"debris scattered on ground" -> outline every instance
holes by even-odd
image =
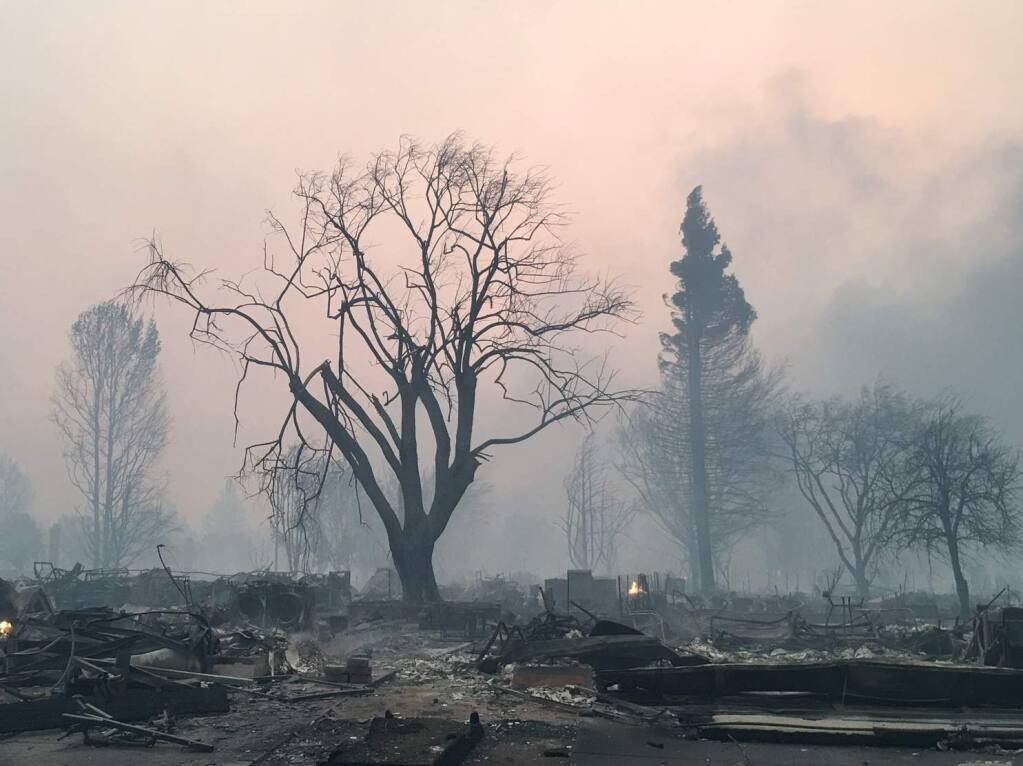
[[[509,741],[524,747],[533,741],[530,727],[575,721],[597,718],[625,726],[657,726],[658,736],[698,737],[707,740],[869,745],[1010,752],[1023,746],[1023,728],[1017,725],[1023,690],[1017,634],[1023,612],[1013,607],[981,609],[973,622],[919,619],[920,608],[824,602],[811,609],[805,600],[736,598],[710,603],[655,590],[671,579],[630,575],[628,592],[608,599],[609,584],[595,577],[589,595],[573,577],[556,585],[568,608],[559,613],[542,587],[533,593],[496,580],[459,593],[505,594],[491,602],[455,601],[418,610],[394,600],[344,602],[337,584],[347,579],[257,575],[219,579],[220,597],[194,603],[197,587],[176,580],[177,605],[138,606],[162,591],[157,578],[112,574],[91,578],[81,569],[56,570],[7,599],[0,674],[0,734],[55,728],[79,734],[88,745],[122,748],[174,744],[202,752],[250,736],[252,757],[268,765],[359,762],[378,746],[413,757],[465,757],[479,745],[480,758]],[[131,597],[136,605],[55,607],[77,593]],[[468,720],[477,708],[490,719],[486,741]],[[556,741],[537,738],[550,753],[571,754],[569,737]],[[249,596],[261,602],[262,618],[238,619]],[[378,715],[384,699],[400,703],[405,715]],[[264,722],[302,722],[290,735]],[[274,593],[295,608],[267,610]],[[494,609],[504,600],[523,610]],[[213,719],[189,718],[193,713],[217,713]],[[473,740],[467,750],[446,745]],[[373,763],[387,763],[378,747]]]

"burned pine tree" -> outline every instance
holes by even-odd
[[[573,334],[606,331],[634,311],[629,297],[612,282],[579,278],[575,259],[555,235],[566,219],[550,202],[551,182],[540,170],[517,171],[512,161],[499,161],[487,147],[468,144],[456,135],[431,148],[406,139],[396,152],[379,153],[362,170],[343,160],[331,176],[307,175],[299,181],[300,223],[293,229],[271,214],[270,220],[286,253],[283,260],[267,249],[259,286],[223,281],[220,296],[204,290],[201,277],[165,258],[154,242],[151,261],[135,281],[134,293],[167,296],[194,312],[191,336],[235,353],[243,366],[242,382],[256,369],[269,372],[288,387],[290,401],[280,429],[270,441],[247,450],[247,468],[287,466],[284,441],[291,433],[308,448],[341,455],[381,520],[406,601],[417,602],[440,599],[433,564],[434,548],[484,460],[498,447],[524,442],[555,423],[570,418],[585,420],[592,409],[614,405],[633,395],[613,388],[613,373],[601,359],[587,361],[571,343]],[[505,419],[507,431],[481,436],[476,407],[487,397],[533,413]],[[316,341],[299,337],[298,312],[318,308],[325,321],[318,339],[331,335],[337,340],[329,354],[316,349]],[[398,487],[400,506],[384,492],[388,475]],[[432,472],[434,485],[428,493],[421,478],[424,467]]]
[[[968,618],[972,612],[969,585],[963,570],[963,559],[972,546],[990,546],[1004,551],[1020,545],[1023,517],[1020,502],[1019,453],[1004,444],[997,432],[985,418],[964,412],[961,402],[954,398],[944,398],[926,404],[909,450],[909,468],[912,478],[899,531],[903,544],[912,547],[921,547],[946,559],[951,567],[962,616]]]
[[[700,186],[689,195],[681,230],[685,256],[671,264],[671,272],[679,279],[678,290],[669,298],[675,333],[661,335],[661,389],[636,409],[622,435],[624,458],[622,471],[641,497],[642,504],[686,552],[694,582],[705,592],[714,591],[716,559],[748,529],[763,519],[775,473],[771,457],[771,416],[781,385],[781,370],[769,369],[751,342],[750,329],[756,316],[734,275],[726,273],[732,259],[704,203]]]
[[[793,402],[780,417],[780,432],[791,471],[801,495],[825,527],[843,567],[853,577],[859,596],[869,597],[871,581],[901,522],[913,481],[910,454],[916,415],[916,404],[884,382],[870,388],[864,388],[855,402],[838,399],[814,402]]]
[[[85,310],[73,324],[70,334],[72,359],[58,368],[56,390],[53,397],[53,417],[64,438],[64,455],[69,477],[85,501],[76,525],[96,568],[119,568],[128,564],[153,545],[156,538],[173,526],[173,518],[163,503],[163,487],[154,473],[168,439],[169,420],[158,362],[160,343],[155,323],[134,315],[128,305],[110,300]]]
[[[612,572],[615,560],[618,540],[628,525],[632,515],[609,482],[607,467],[599,458],[592,432],[585,438],[576,455],[572,470],[564,483],[567,508],[560,525],[566,536],[569,561],[575,569]]]

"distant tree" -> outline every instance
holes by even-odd
[[[715,589],[716,544],[726,546],[763,516],[771,469],[770,446],[772,409],[781,384],[781,371],[768,369],[752,344],[749,333],[756,316],[734,274],[726,273],[733,258],[728,248],[720,244],[720,235],[703,200],[701,187],[696,187],[687,199],[687,208],[681,227],[684,256],[671,264],[671,273],[678,278],[678,289],[670,298],[674,333],[661,335],[661,390],[638,409],[623,436],[626,453],[623,469],[647,508],[686,550],[690,558],[693,578],[703,592]]]
[[[387,563],[388,551],[380,523],[346,463],[334,457],[326,467],[327,454],[320,450],[310,450],[296,442],[287,451],[284,462],[262,475],[260,485],[270,505],[275,547],[275,566],[279,566],[279,555],[282,550],[289,571],[373,570]],[[395,486],[387,484],[383,491],[391,498],[400,518],[403,514],[402,499]],[[429,488],[431,481],[428,475],[424,480],[424,486]]]
[[[323,531],[318,511],[321,498],[326,499],[329,494],[322,491],[330,473],[322,465],[328,458],[322,452],[306,450],[299,444],[294,444],[285,455],[285,463],[291,470],[273,468],[264,485],[267,499],[272,512],[271,525],[273,530],[275,551],[274,566],[279,567],[279,550],[283,547],[288,571],[309,573],[317,551],[322,548]]]
[[[269,524],[262,528],[262,535],[258,524],[259,514],[243,498],[239,490],[238,481],[226,478],[219,493],[200,523],[200,537],[198,556],[201,567],[213,572],[228,574],[242,571],[259,569],[271,566],[273,553],[271,544],[272,528]]]
[[[567,508],[560,525],[566,535],[569,560],[574,568],[608,572],[613,571],[618,541],[631,520],[632,513],[618,496],[609,480],[608,467],[598,457],[594,436],[591,432],[586,436],[575,457],[573,468],[564,482]]]
[[[30,512],[34,495],[30,480],[13,460],[0,454],[0,562],[6,562],[15,572],[26,573],[30,565],[43,548],[42,535]]]
[[[272,439],[249,450],[247,465],[287,469],[286,454],[290,439],[344,458],[383,525],[407,602],[440,600],[433,563],[434,548],[484,462],[504,446],[522,443],[562,420],[589,420],[593,411],[615,406],[635,395],[614,387],[613,372],[600,355],[589,360],[570,339],[611,329],[634,312],[630,298],[617,284],[580,277],[574,256],[556,236],[565,216],[550,201],[552,184],[540,170],[525,170],[456,135],[430,148],[405,139],[396,152],[380,152],[363,168],[343,160],[332,175],[313,174],[300,179],[296,193],[300,205],[299,224],[291,228],[270,216],[286,256],[282,259],[265,248],[259,255],[264,271],[247,279],[252,285],[221,280],[219,295],[206,289],[199,278],[152,247],[151,261],[135,282],[134,293],[163,295],[191,310],[191,336],[236,354],[245,373],[269,372],[289,391],[289,404]],[[476,408],[488,400],[525,414],[502,418],[500,430],[487,433]],[[300,334],[296,316],[307,317],[312,306],[326,321],[314,340]],[[399,489],[402,511],[384,491],[391,479]],[[336,338],[328,358],[315,347],[324,337]],[[435,486],[423,488],[423,470],[430,470]],[[389,263],[386,244],[395,245]]]
[[[85,501],[80,528],[94,567],[115,568],[128,565],[144,550],[155,545],[158,537],[172,526],[171,516],[163,506],[163,487],[154,474],[159,457],[167,443],[169,422],[158,364],[160,345],[155,323],[136,317],[126,305],[109,300],[82,312],[70,331],[72,359],[58,368],[56,391],[53,398],[53,416],[64,437],[64,455],[69,477]]]
[[[0,518],[6,514],[21,513],[26,513],[30,510],[34,497],[34,493],[31,482],[14,460],[0,453]]]
[[[0,516],[0,561],[6,561],[18,573],[27,574],[33,562],[37,560],[43,550],[43,536],[37,524],[31,515],[17,512]]]
[[[791,470],[800,492],[828,532],[844,569],[852,575],[859,595],[869,597],[871,581],[900,521],[913,482],[910,461],[910,448],[916,421],[916,407],[910,399],[886,383],[878,383],[872,388],[864,388],[855,402],[834,399],[818,402],[794,402],[780,417],[780,431]]]
[[[370,573],[387,564],[389,556],[385,532],[379,518],[361,491],[349,468],[336,460],[327,477],[318,503],[320,531],[319,544],[314,553],[315,562],[319,571],[336,571],[345,570],[362,573]]]
[[[899,532],[902,540],[907,546],[919,546],[946,558],[951,568],[963,618],[971,615],[970,588],[964,572],[963,559],[971,546],[990,546],[1004,550],[1016,548],[1023,538],[1023,512],[1021,508],[1019,457],[1017,451],[1007,446],[987,419],[963,411],[962,403],[955,398],[947,397],[928,404],[912,443],[910,454],[910,468],[913,480]]]

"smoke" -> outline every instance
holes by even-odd
[[[771,360],[789,359],[794,387],[825,393],[855,387],[881,373],[916,391],[958,387],[1019,441],[1023,434],[1014,392],[1020,389],[1020,319],[1013,288],[1020,283],[1021,110],[1018,56],[1019,2],[989,3],[982,14],[958,5],[910,2],[864,10],[861,3],[647,4],[541,3],[501,6],[378,5],[248,3],[243,14],[230,3],[202,8],[106,1],[88,4],[6,4],[0,58],[0,221],[0,304],[5,372],[0,390],[0,450],[14,456],[34,480],[38,519],[46,523],[73,511],[79,500],[65,477],[58,434],[48,421],[54,369],[67,354],[66,330],[81,310],[118,292],[140,268],[136,239],[157,232],[172,255],[236,278],[261,262],[264,208],[286,212],[295,168],[329,169],[339,151],[360,159],[408,132],[429,141],[457,129],[549,167],[576,222],[566,235],[584,254],[587,271],[625,275],[645,314],[614,352],[628,385],[656,384],[657,332],[669,324],[660,296],[672,288],[667,264],[680,254],[676,232],[688,190],[702,183],[750,300],[758,310],[755,339]],[[157,312],[173,427],[165,465],[180,516],[196,527],[241,458],[232,444],[235,364],[187,342],[187,318],[163,306]],[[562,568],[565,548],[554,523],[563,510],[562,480],[582,431],[568,426],[500,454],[480,472],[493,488],[483,522],[454,518],[475,538],[470,564],[492,570]],[[270,382],[245,399],[239,446],[266,437],[279,420],[281,389]],[[622,566],[676,565],[670,550],[639,523]]]
[[[680,161],[679,192],[701,181],[722,233],[735,253],[736,270],[760,316],[755,332],[762,348],[776,358],[788,358],[794,386],[823,394],[848,392],[882,375],[916,393],[931,394],[950,389],[960,392],[1016,441],[1023,441],[1023,418],[1015,396],[1023,386],[1023,307],[1015,296],[1023,278],[1023,145],[1018,138],[992,135],[965,145],[949,145],[930,134],[895,128],[865,116],[823,117],[806,74],[789,73],[768,83],[762,103],[725,128],[723,137]]]

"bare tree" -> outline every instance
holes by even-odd
[[[84,498],[80,528],[95,567],[114,568],[126,566],[173,524],[162,503],[162,485],[154,475],[156,464],[167,442],[169,422],[158,364],[160,345],[155,324],[134,316],[126,304],[110,301],[92,307],[81,314],[71,329],[72,360],[58,368],[56,389],[53,399],[53,416],[64,437],[64,455],[69,477]]]
[[[826,528],[844,568],[852,575],[859,595],[867,597],[879,562],[896,529],[912,483],[909,467],[909,445],[915,422],[915,405],[889,385],[879,382],[872,388],[864,388],[857,401],[851,403],[838,399],[812,403],[794,402],[781,417],[780,431],[791,469],[801,494]]]
[[[271,522],[275,538],[275,547],[283,547],[289,570],[295,572],[311,572],[320,569],[339,569],[350,565],[354,544],[369,542],[370,527],[363,520],[357,483],[346,465],[334,459],[328,467],[322,463],[328,458],[324,452],[307,450],[300,456],[301,444],[293,444],[285,458],[286,467],[278,466],[272,469],[277,475],[264,476],[262,483],[273,514]]]
[[[238,482],[233,478],[225,478],[220,490],[201,521],[197,549],[197,557],[203,567],[213,572],[228,573],[269,568],[273,563],[273,553],[272,527],[267,521],[267,509],[246,496]]]
[[[977,545],[1011,550],[1021,542],[1020,474],[1018,453],[1004,444],[991,424],[984,418],[964,412],[960,400],[946,397],[928,404],[911,444],[910,469],[913,479],[900,531],[903,542],[911,546],[921,546],[946,558],[952,570],[962,617],[971,615],[970,589],[963,568],[963,559],[968,549]]]
[[[385,536],[380,520],[361,492],[347,464],[334,459],[317,501],[318,546],[313,554],[319,571],[349,570],[353,572],[370,573],[388,562],[388,553]]]
[[[321,498],[329,497],[329,492],[320,483],[326,469],[320,464],[324,458],[321,452],[307,451],[303,460],[300,445],[294,444],[285,456],[288,476],[266,477],[263,485],[273,514],[271,520],[275,549],[274,566],[278,566],[278,549],[283,546],[289,572],[310,572],[316,552],[321,546],[322,532],[319,515],[316,511]],[[274,468],[270,470],[284,472],[283,468]]]
[[[628,525],[633,515],[617,495],[609,481],[607,468],[598,457],[593,433],[589,433],[576,455],[572,471],[565,481],[567,508],[560,525],[566,535],[569,559],[574,568],[611,572],[616,558],[618,540]]]
[[[709,511],[709,531],[715,566],[719,570],[733,545],[768,516],[767,498],[779,479],[772,453],[772,419],[782,386],[782,369],[768,368],[747,334],[731,333],[713,343],[705,343],[701,355],[701,385],[704,482],[702,486]],[[641,509],[651,515],[679,546],[690,567],[691,581],[699,587],[702,577],[694,501],[695,483],[693,470],[688,375],[685,365],[678,365],[670,356],[661,359],[662,389],[646,398],[632,413],[620,436],[622,460],[619,469],[638,495]]]
[[[516,171],[512,160],[501,162],[485,146],[469,145],[456,135],[431,148],[406,139],[396,152],[378,153],[363,170],[343,160],[332,175],[304,175],[294,193],[301,204],[300,223],[292,229],[271,213],[270,222],[287,252],[283,260],[266,248],[262,286],[222,281],[226,297],[206,293],[199,276],[165,258],[155,243],[134,292],[167,296],[193,310],[192,337],[237,354],[243,366],[242,384],[252,370],[266,370],[287,383],[292,400],[277,434],[247,451],[246,465],[270,470],[288,464],[283,442],[292,432],[305,449],[340,453],[381,519],[408,602],[440,599],[432,562],[434,547],[481,465],[497,447],[524,442],[560,420],[587,420],[594,409],[615,405],[634,394],[612,388],[613,375],[603,358],[587,361],[569,341],[573,334],[607,331],[633,311],[629,297],[613,283],[580,279],[574,258],[555,235],[566,219],[549,201],[551,183],[541,170]],[[309,301],[319,306],[337,344],[326,361],[298,337],[295,316]],[[534,418],[508,417],[503,422],[522,426],[480,437],[476,405],[487,392],[497,393],[507,405],[531,409]],[[382,240],[398,243],[391,275],[382,263]],[[392,475],[399,489],[401,508],[383,492],[383,476]],[[435,478],[429,503],[422,483],[421,459]]]

